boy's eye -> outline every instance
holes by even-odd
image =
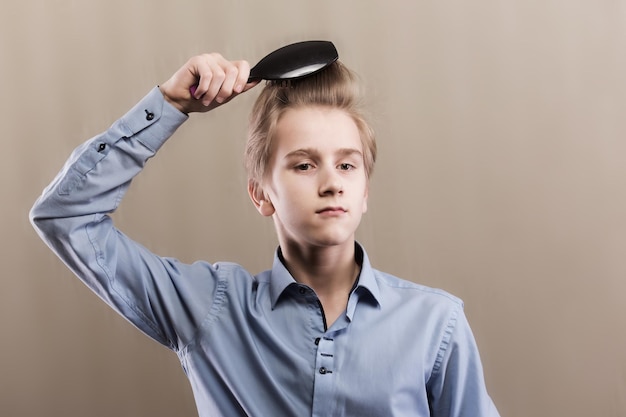
[[[342,163],[339,165],[339,169],[342,170],[350,170],[355,168],[352,164],[346,163]]]
[[[306,171],[310,169],[311,169],[312,165],[309,163],[304,163],[296,165],[295,169],[301,171]]]

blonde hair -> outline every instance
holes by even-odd
[[[373,171],[377,150],[374,133],[364,116],[361,107],[361,96],[355,74],[340,62],[336,61],[321,71],[313,75],[296,80],[291,80],[287,82],[273,81],[267,83],[254,104],[250,117],[247,143],[245,149],[245,165],[250,183],[256,186],[260,185],[266,173],[271,155],[272,137],[278,122],[283,113],[288,109],[309,106],[325,106],[345,111],[354,121],[359,131],[364,153],[364,165],[366,174],[369,179]]]

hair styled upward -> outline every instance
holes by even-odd
[[[250,117],[247,142],[245,150],[245,164],[249,182],[256,187],[262,184],[271,155],[272,139],[277,123],[284,112],[291,108],[318,106],[333,108],[345,111],[354,121],[359,131],[364,153],[364,167],[368,179],[373,171],[376,155],[376,144],[373,131],[365,119],[360,108],[360,92],[355,74],[340,62],[336,61],[326,68],[312,75],[299,79],[286,82],[268,82],[254,104]]]

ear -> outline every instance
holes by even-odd
[[[248,182],[248,193],[253,203],[261,215],[268,217],[274,214],[275,210],[269,198],[263,191],[259,184],[251,178]]]

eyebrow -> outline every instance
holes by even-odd
[[[292,151],[285,155],[284,159],[295,157],[303,157],[319,156],[319,151],[314,148],[303,148]],[[336,151],[337,155],[338,153],[341,157],[345,157],[355,155],[355,154],[363,158],[362,152],[357,149],[353,148],[341,148]]]

